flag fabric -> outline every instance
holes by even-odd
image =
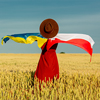
[[[69,34],[65,33],[67,34],[60,33],[62,34],[58,34],[53,38],[51,38],[50,42],[53,42],[49,44],[51,45],[48,45],[47,49],[49,49],[53,44],[58,43],[66,43],[74,45],[79,47],[83,49],[89,53],[91,55],[92,55],[94,42],[92,38],[88,35],[82,34]]]
[[[1,42],[2,46],[4,41],[5,43],[10,39],[16,42],[20,43],[31,44],[35,41],[37,41],[38,47],[41,48],[43,44],[48,40],[41,35],[42,34],[36,33],[25,33],[23,34],[18,34],[8,35],[3,37]]]
[[[20,43],[31,44],[35,41],[37,41],[38,47],[41,48],[45,42],[47,42],[48,39],[49,41],[48,40],[47,50],[51,48],[49,47],[53,47],[51,46],[57,43],[65,43],[74,45],[79,47],[83,49],[87,52],[92,56],[94,42],[92,38],[88,35],[84,34],[80,34],[72,33],[74,34],[63,33],[59,33],[54,37],[49,39],[45,38],[39,33],[23,33],[25,34],[20,34],[8,35],[2,38],[1,44],[3,45],[3,40],[5,43],[10,39],[11,39],[16,42]]]

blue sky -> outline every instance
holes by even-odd
[[[4,37],[6,35],[16,34],[23,33],[30,33],[39,32],[39,28],[40,24],[44,19],[51,18],[57,21],[57,22],[59,26],[59,33],[63,33],[61,32],[68,33],[78,33],[87,34],[91,36],[95,42],[95,44],[93,48],[93,52],[96,53],[100,53],[100,9],[100,0],[0,0],[0,38]],[[10,40],[7,43],[2,46],[1,44],[0,47],[0,53],[40,53],[41,51],[41,49],[37,47],[37,42],[36,42],[32,44],[23,44],[15,43],[14,41]],[[86,52],[78,47],[72,45],[66,44],[59,44],[57,49],[57,53],[61,52],[72,53],[86,53]]]

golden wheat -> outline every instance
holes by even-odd
[[[40,55],[38,54],[0,54],[0,96],[0,100],[99,100],[100,98],[100,73],[99,75],[100,67],[100,54],[94,54],[93,57],[91,64],[89,61],[89,55],[85,54],[59,54],[56,56],[58,56],[60,71],[60,77],[57,81],[55,77],[55,79],[54,82],[47,82],[49,83],[42,82],[42,84],[39,84],[38,79],[35,79],[33,78],[37,63]]]
[[[2,71],[4,72],[0,72],[0,99],[3,100],[99,100],[100,98],[100,76],[96,76],[91,74],[92,75],[73,74],[69,75],[65,73],[60,74],[60,77],[57,81],[55,78],[54,82],[48,82],[47,84],[44,82],[41,84],[40,85],[36,78],[33,83],[33,75],[34,75],[32,71],[28,72],[19,72],[21,71],[12,72]],[[34,82],[34,86],[33,84]]]

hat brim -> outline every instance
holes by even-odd
[[[45,19],[40,25],[40,33],[43,37],[47,38],[51,38],[57,35],[58,31],[59,31],[59,27],[56,21],[52,19]],[[46,33],[44,29],[44,28],[47,23],[51,23],[53,25],[53,29],[50,33]]]

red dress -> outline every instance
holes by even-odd
[[[56,54],[56,49],[58,44],[54,44],[48,51],[47,49],[48,41],[42,46],[41,50],[42,48],[42,51],[38,65],[35,73],[34,77],[36,77],[40,80],[39,81],[41,80],[42,82],[43,80],[46,81],[53,80],[54,76],[58,79],[59,77],[59,66]]]

